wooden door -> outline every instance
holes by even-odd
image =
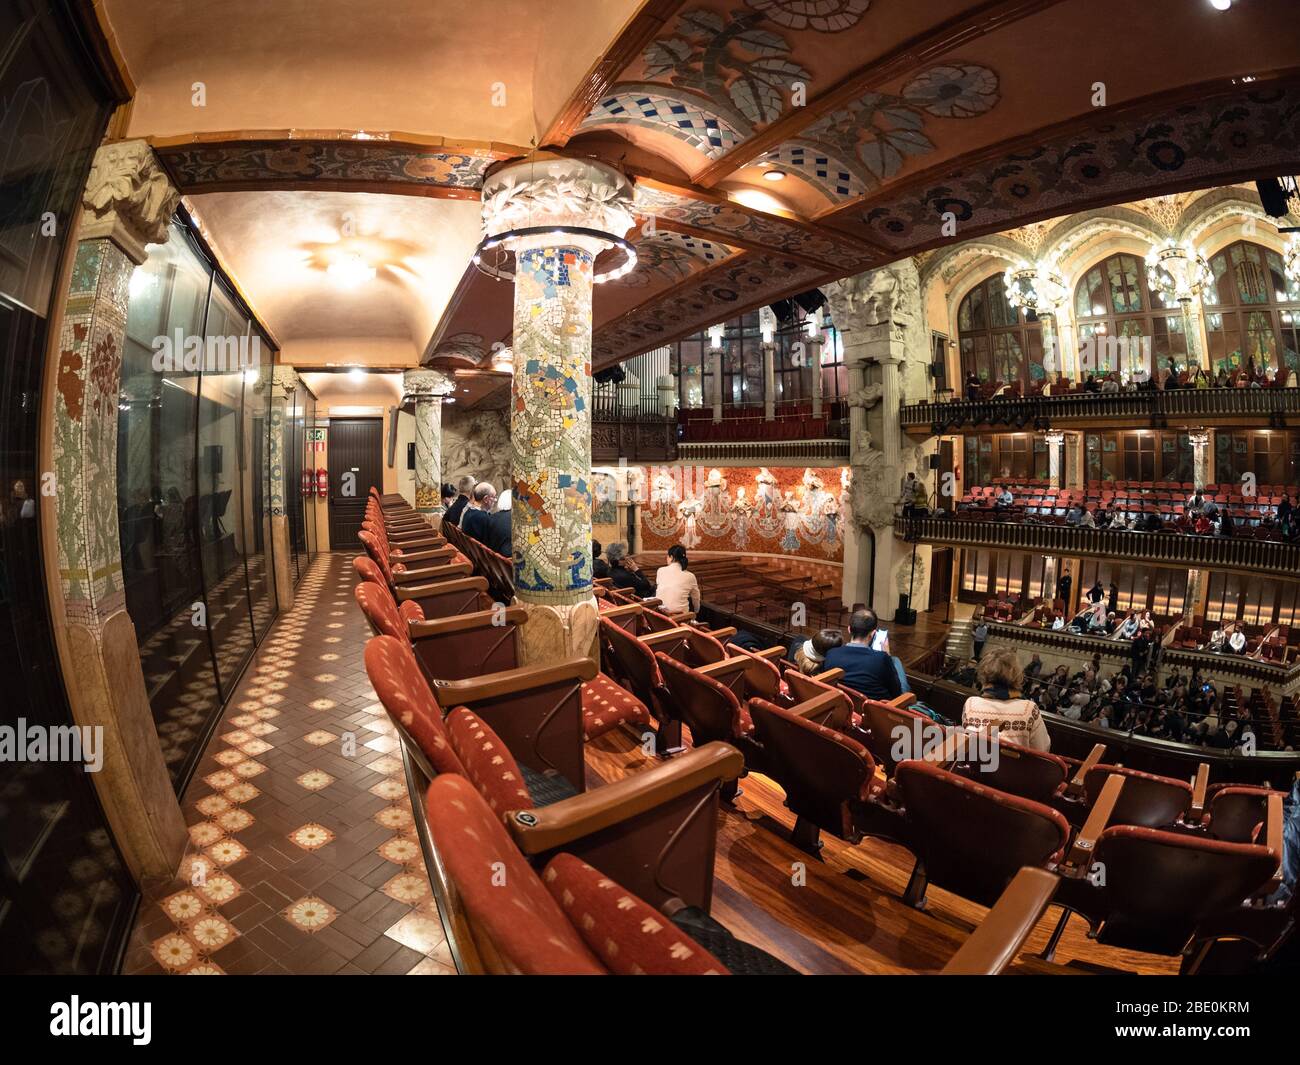
[[[383,422],[377,418],[337,419],[331,417],[328,432],[330,531],[332,550],[351,550],[360,548],[358,536],[363,519],[370,487],[374,486],[382,492],[383,482],[382,442]]]

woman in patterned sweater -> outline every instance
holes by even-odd
[[[985,730],[996,726],[1000,737],[1023,746],[1042,751],[1050,750],[1050,737],[1037,705],[1031,700],[1022,698],[1023,668],[1014,649],[1003,646],[986,651],[978,664],[977,681],[981,694],[969,697],[964,705],[962,723],[964,727]]]

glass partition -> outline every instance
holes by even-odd
[[[260,640],[268,630],[276,612],[271,532],[269,439],[273,373],[268,344],[258,335],[258,346],[264,355],[258,366],[243,375],[244,390],[243,437],[245,443],[246,465],[242,475],[246,493],[247,564],[249,593],[256,639]]]

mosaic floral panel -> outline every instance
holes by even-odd
[[[1300,150],[1300,85],[1283,85],[1170,107],[1133,125],[1100,127],[1088,137],[1064,136],[952,175],[944,182],[881,198],[863,211],[838,215],[835,220],[862,223],[868,239],[885,241],[899,251],[941,239],[942,215],[951,211],[967,237],[1023,222],[1027,216],[1069,211],[1083,199],[1100,196],[1116,198],[1176,182],[1209,184],[1245,170],[1282,172],[1292,168]]]
[[[833,203],[858,197],[867,192],[867,182],[858,167],[843,162],[820,146],[805,144],[798,141],[790,141],[782,144],[761,158],[770,167],[806,181],[820,191]]]
[[[731,236],[743,243],[751,243],[766,249],[804,257],[829,266],[843,266],[845,270],[870,263],[874,258],[871,252],[855,241],[842,239],[834,234],[814,231],[776,216],[747,212],[731,203],[693,198],[640,181],[634,194],[637,213],[710,231],[722,237]]]
[[[624,287],[646,287],[658,282],[677,283],[702,267],[722,261],[735,252],[733,248],[686,234],[664,230],[641,238],[636,242],[637,266],[628,274],[612,283]]]
[[[681,285],[666,296],[650,301],[598,330],[593,340],[592,357],[597,366],[635,355],[734,316],[738,308],[769,301],[781,294],[813,287],[827,272],[794,260],[748,254]]]
[[[516,257],[514,312],[514,386],[511,410],[511,440],[514,471],[512,524],[515,588],[520,599],[533,603],[572,604],[590,598],[592,586],[590,534],[592,499],[590,480],[590,362],[593,259],[589,253],[572,247],[547,247],[520,251]]]
[[[42,492],[52,489],[57,500],[60,575],[70,621],[95,625],[124,601],[117,508],[116,473],[119,381],[126,326],[129,281],[134,265],[118,247],[105,239],[83,241],[77,248],[61,334],[53,435],[54,483],[38,486]]]
[[[782,554],[836,562],[843,560],[842,521],[850,514],[847,466],[819,469],[737,467],[704,469],[696,467],[649,467],[640,478],[649,498],[641,507],[642,546],[644,550],[665,549],[679,542],[689,550]]]
[[[204,186],[237,183],[271,184],[309,180],[341,182],[386,182],[474,190],[480,189],[485,169],[498,156],[485,152],[463,152],[436,150],[384,142],[285,140],[160,148],[159,155],[183,191],[200,191]]]

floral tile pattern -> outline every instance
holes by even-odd
[[[258,652],[203,757],[181,804],[192,834],[190,848],[175,879],[147,887],[123,968],[128,973],[207,975],[270,973],[455,974],[414,828],[399,746],[366,676],[362,655],[369,630],[351,598],[354,577],[348,555],[317,557],[299,584],[294,609],[280,618]],[[323,609],[341,610],[331,681],[318,681],[311,671],[326,637],[318,620]]]

